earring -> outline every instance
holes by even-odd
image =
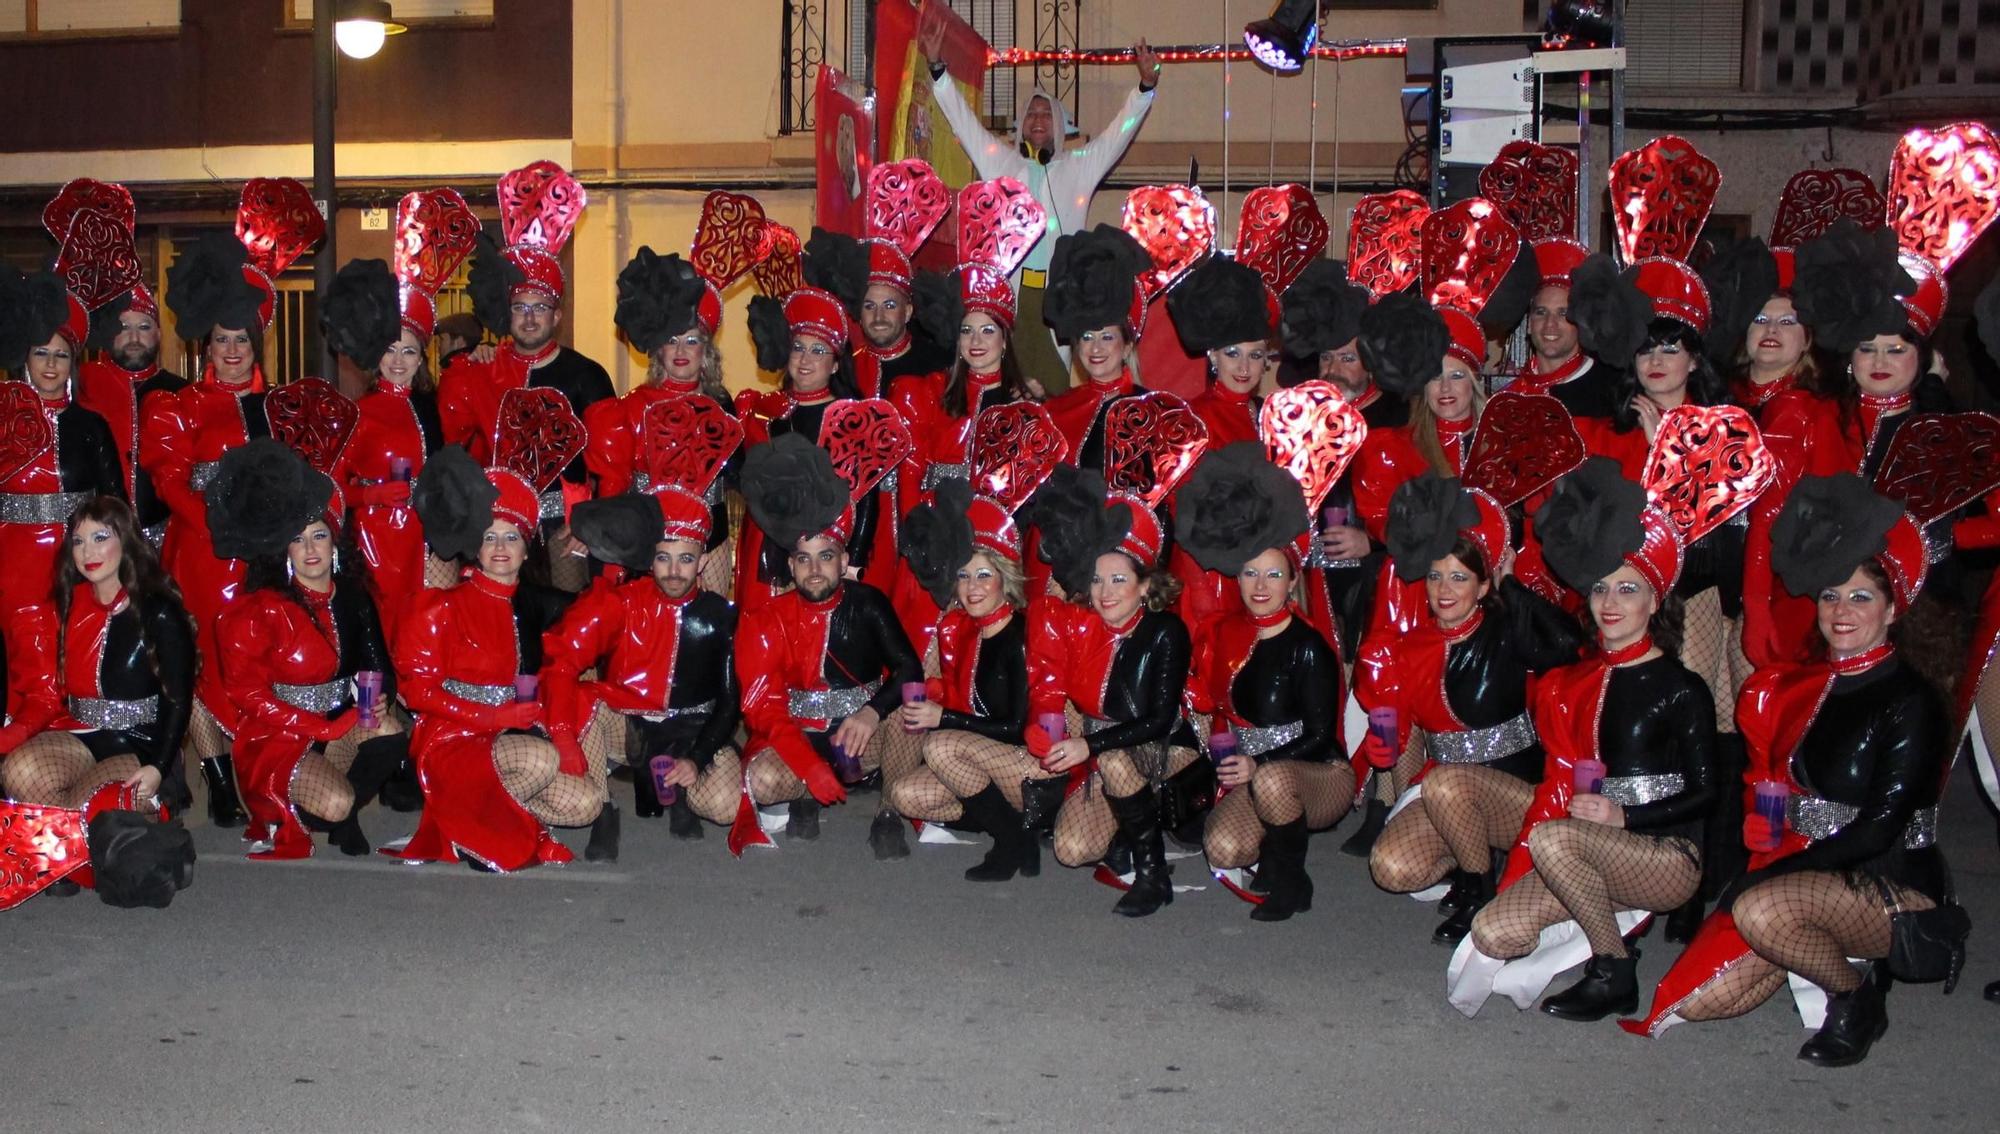
[[[295,567],[287,554],[285,562],[285,567],[288,583],[294,580],[295,576]]]
[[[340,573],[341,567],[340,551],[336,548],[333,552],[332,557],[332,573],[336,575]]]

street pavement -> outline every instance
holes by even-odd
[[[1899,986],[1890,997],[1891,1030],[1863,1066],[1824,1072],[1793,1058],[1806,1034],[1785,997],[1740,1020],[1676,1028],[1653,1042],[1494,1003],[1467,1021],[1442,996],[1446,950],[1429,944],[1433,910],[1374,889],[1361,862],[1338,854],[1339,835],[1314,839],[1315,909],[1280,925],[1250,923],[1246,906],[1213,884],[1142,921],[1112,916],[1114,892],[1048,860],[1041,878],[978,886],[959,878],[984,847],[917,846],[910,860],[877,864],[864,844],[872,796],[828,814],[820,840],[730,860],[719,829],[691,844],[627,813],[621,862],[540,869],[505,878],[321,851],[308,863],[250,863],[233,832],[199,828],[197,882],[165,911],[111,909],[90,896],[36,899],[0,919],[0,1129],[11,1131],[703,1131],[1072,1131],[1677,1130],[1994,1129],[2000,1009],[1979,994],[2000,972],[2000,868],[1992,824],[1962,768],[1947,800],[1943,841],[1976,926],[1964,985],[1948,999],[1934,986]],[[378,842],[409,831],[415,818],[371,809],[363,821]],[[1648,992],[1676,951],[1651,936],[1640,973]],[[1197,857],[1180,861],[1178,881],[1203,882]]]

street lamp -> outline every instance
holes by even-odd
[[[344,0],[336,5],[335,40],[341,52],[352,59],[372,58],[381,48],[387,36],[406,32],[406,26],[394,20],[391,4],[386,0]]]

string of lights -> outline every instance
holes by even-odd
[[[993,67],[1022,67],[1040,64],[1075,65],[1109,65],[1130,64],[1135,55],[1131,48],[1087,48],[1037,49],[1016,47],[988,51],[988,64]],[[1313,57],[1334,60],[1365,58],[1400,58],[1407,54],[1408,41],[1403,38],[1320,42],[1311,52]],[[1250,49],[1240,44],[1218,44],[1176,45],[1154,48],[1155,53],[1162,63],[1209,63],[1247,61],[1255,58]]]

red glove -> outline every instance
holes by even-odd
[[[551,730],[550,738],[560,757],[560,766],[563,771],[580,775],[588,762],[578,740],[572,731],[565,729]],[[569,770],[578,769],[574,773]]]
[[[808,790],[816,801],[824,805],[830,805],[843,802],[847,799],[847,791],[829,766],[822,761],[813,761],[802,778]]]
[[[362,486],[357,494],[359,503],[364,506],[392,506],[407,505],[410,497],[411,482],[391,480],[383,483]]]
[[[358,719],[358,709],[350,708],[336,717],[318,722],[316,727],[309,733],[312,739],[324,742],[331,742],[347,735],[355,725]]]
[[[1378,770],[1388,770],[1393,768],[1396,762],[1397,754],[1394,749],[1371,730],[1365,737],[1361,746],[1361,752],[1370,766]]]
[[[1780,834],[1767,816],[1753,812],[1745,816],[1743,824],[1743,840],[1746,847],[1752,851],[1765,852],[1775,850],[1780,844]]]
[[[539,702],[533,701],[521,702],[517,701],[495,708],[494,717],[496,724],[503,729],[512,729],[525,730],[533,727],[541,720],[541,706]]]
[[[1028,725],[1024,732],[1024,742],[1031,754],[1038,760],[1045,759],[1053,746],[1054,741],[1039,723]]]

